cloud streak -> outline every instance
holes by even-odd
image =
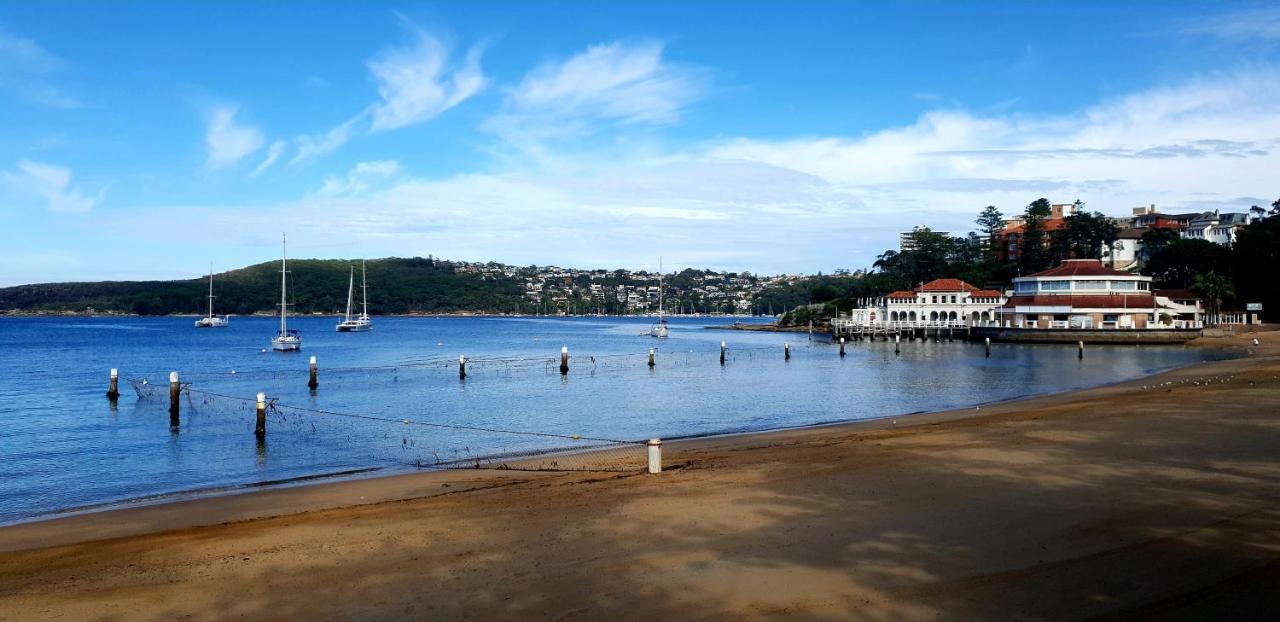
[[[99,191],[96,196],[86,196],[72,185],[72,170],[66,167],[23,159],[16,164],[16,171],[0,173],[0,179],[11,192],[19,196],[31,196],[43,201],[49,212],[80,214],[87,213],[101,202],[105,196],[105,189]]]
[[[265,140],[261,131],[255,127],[237,123],[236,117],[240,106],[232,105],[213,107],[208,114],[208,121],[205,139],[207,156],[205,165],[210,169],[218,169],[230,166],[263,147]]]
[[[78,108],[82,106],[80,101],[49,82],[50,77],[68,70],[67,64],[59,58],[46,50],[32,39],[16,36],[0,28],[0,89],[9,90],[27,102],[49,107],[64,109]]]
[[[290,164],[300,164],[333,152],[358,135],[388,132],[428,121],[453,108],[484,90],[489,83],[480,65],[484,44],[472,45],[460,61],[455,62],[448,46],[443,39],[418,27],[406,18],[401,17],[402,24],[413,34],[413,42],[405,46],[389,48],[365,63],[377,87],[378,99],[350,118],[325,132],[297,136],[294,141],[297,151]]]

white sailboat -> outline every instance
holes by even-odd
[[[372,329],[372,323],[367,311],[367,284],[365,263],[362,259],[362,299],[363,311],[359,317],[354,319],[352,317],[354,269],[352,265],[349,283],[349,287],[345,319],[335,327],[338,332],[364,332]]]
[[[280,313],[280,328],[277,334],[272,340],[272,349],[278,351],[300,351],[302,340],[298,330],[287,328],[287,239],[282,234],[282,269]]]
[[[195,321],[193,325],[197,328],[206,328],[227,327],[229,324],[229,316],[215,316],[213,313],[213,301],[215,297],[213,294],[213,272],[211,267],[209,278],[208,311],[208,315]]]
[[[661,259],[658,277],[659,296],[658,323],[652,326],[650,332],[650,337],[661,338],[667,338],[669,331],[667,321],[664,315],[664,293],[662,285],[662,276]]]

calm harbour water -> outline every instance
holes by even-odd
[[[1119,381],[1225,354],[1180,347],[1091,347],[1080,362],[1072,346],[995,346],[988,360],[980,344],[903,342],[898,356],[887,342],[851,343],[843,360],[834,345],[798,334],[706,330],[704,326],[734,322],[724,318],[676,318],[667,341],[642,336],[652,321],[641,318],[375,318],[376,330],[362,334],[337,334],[333,317],[301,317],[291,324],[305,335],[303,353],[263,352],[276,325],[271,318],[235,318],[226,329],[193,329],[191,318],[0,318],[0,524],[72,509],[371,468],[409,468],[424,455],[461,448],[474,455],[533,448],[565,442],[416,428],[412,435],[389,423],[298,417],[273,423],[265,448],[255,446],[252,409],[235,400],[185,402],[180,428],[171,431],[164,400],[140,400],[124,380],[115,409],[104,396],[109,368],[119,368],[122,376],[162,381],[174,369],[196,388],[245,399],[262,390],[288,405],[419,421],[628,440],[756,430],[936,410]],[[313,394],[306,388],[308,356],[319,357],[321,387]],[[573,354],[571,374],[562,379],[555,361],[563,344]],[[460,383],[455,364],[459,353],[473,358],[469,379]],[[718,364],[719,341],[729,341],[731,358],[724,368]],[[647,369],[645,351],[658,347],[656,370]],[[782,342],[792,342],[793,360],[783,363]]]

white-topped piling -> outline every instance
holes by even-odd
[[[648,473],[653,474],[657,474],[662,471],[661,440],[654,438],[647,441],[648,455]]]
[[[264,438],[266,433],[266,408],[265,393],[259,392],[256,396],[256,415],[255,434],[260,440]]]
[[[459,377],[460,380],[465,380],[467,375],[466,366],[466,359],[465,355],[460,355],[458,359],[458,363]]]
[[[648,364],[647,362],[649,368],[655,368],[655,356],[656,352],[655,348],[650,348],[648,352]]]
[[[991,341],[989,337],[984,338],[985,350],[985,357],[989,358],[991,355]]]
[[[170,404],[169,410],[171,427],[176,427],[179,425],[180,411],[180,384],[178,372],[172,371],[169,376],[170,392],[169,390]]]
[[[313,390],[318,387],[318,373],[317,356],[311,355],[309,361],[309,378],[308,387]]]
[[[111,368],[109,376],[109,387],[106,395],[110,400],[114,401],[119,397],[118,384],[118,372],[117,368]]]
[[[722,366],[726,364],[726,357],[727,345],[725,341],[720,342],[720,352],[719,361]]]
[[[791,351],[789,343],[784,342],[784,361],[788,361],[791,357]]]
[[[845,338],[840,336],[839,341],[839,356],[843,357],[846,355],[845,346]]]
[[[562,375],[567,375],[569,368],[569,355],[567,346],[562,346],[561,353],[561,357],[559,370]]]

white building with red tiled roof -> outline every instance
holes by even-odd
[[[1007,328],[1078,329],[1132,329],[1187,328],[1199,327],[1202,317],[1198,301],[1157,295],[1151,288],[1152,278],[1106,267],[1099,260],[1091,259],[1064,260],[1058,267],[1013,279],[1014,293],[1000,309],[1000,325]]]
[[[836,321],[855,326],[868,326],[882,324],[901,326],[972,326],[996,321],[998,311],[1006,300],[1004,293],[993,290],[983,290],[958,279],[936,279],[911,290],[895,291],[863,308],[853,310],[847,318],[841,318]]]

